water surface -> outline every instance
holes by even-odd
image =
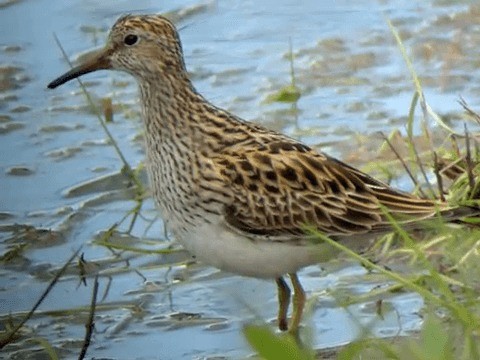
[[[130,359],[166,359],[243,358],[251,353],[241,334],[242,325],[257,320],[274,322],[277,305],[274,283],[230,275],[191,261],[190,257],[168,238],[150,200],[146,200],[129,236],[116,236],[111,240],[124,246],[171,251],[162,255],[110,250],[97,242],[136,205],[119,172],[122,165],[75,81],[53,91],[45,89],[47,83],[69,68],[52,38],[55,33],[73,60],[86,51],[103,44],[108,30],[118,16],[126,12],[170,13],[178,19],[187,66],[199,91],[215,104],[362,166],[372,155],[368,140],[377,138],[376,132],[403,131],[414,89],[409,74],[386,23],[388,17],[398,28],[423,84],[426,98],[438,113],[452,120],[451,127],[463,129],[462,112],[456,100],[462,95],[474,109],[479,107],[478,52],[480,48],[479,8],[467,2],[426,1],[420,2],[365,1],[271,1],[171,2],[130,1],[68,1],[26,0],[0,3],[0,30],[3,35],[0,41],[0,253],[4,255],[0,276],[0,315],[4,325],[10,315],[16,321],[31,308],[55,273],[79,245],[89,265],[100,271],[100,295],[107,294],[98,305],[96,329],[88,355],[95,358]],[[314,347],[324,348],[347,343],[369,329],[376,336],[392,336],[417,330],[421,324],[422,299],[414,293],[384,295],[390,309],[381,320],[375,312],[375,299],[345,308],[338,305],[338,296],[350,297],[389,285],[348,260],[302,270],[302,281],[311,299],[307,325],[312,328]],[[77,358],[81,346],[93,282],[90,277],[85,287],[79,280],[77,266],[72,266],[24,329],[21,338],[3,350],[5,358],[19,359],[42,358],[42,347],[28,338],[46,338],[63,358]],[[136,84],[127,74],[100,72],[83,77],[96,103],[111,96],[114,106],[114,122],[108,125],[129,163],[136,168],[144,159]],[[289,42],[293,45],[296,82],[302,92],[296,113],[289,104],[269,102],[265,99],[290,83]],[[118,229],[125,232],[131,223],[125,220]],[[399,180],[398,185],[408,190],[410,185]]]

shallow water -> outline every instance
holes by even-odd
[[[126,12],[172,12],[180,26],[186,61],[198,90],[212,102],[250,120],[258,122],[361,165],[372,154],[359,145],[357,134],[372,136],[378,131],[403,130],[414,90],[410,76],[384,18],[390,18],[401,33],[417,73],[421,75],[427,100],[436,112],[451,119],[454,129],[464,128],[458,98],[462,95],[473,109],[479,108],[478,54],[480,47],[480,9],[467,2],[436,1],[399,3],[391,1],[302,1],[242,1],[205,2],[172,1],[162,7],[151,1],[137,1],[133,9],[129,1],[0,1],[0,157],[0,252],[3,263],[0,272],[0,315],[4,327],[10,315],[17,322],[34,304],[54,274],[80,245],[90,268],[100,273],[100,296],[105,296],[97,307],[96,330],[87,356],[120,359],[242,358],[252,353],[241,334],[242,326],[256,319],[274,322],[277,303],[274,283],[225,274],[191,261],[190,257],[167,239],[150,200],[145,201],[130,236],[116,236],[110,241],[123,246],[167,251],[161,255],[113,251],[98,243],[107,230],[136,205],[120,174],[121,164],[75,81],[51,92],[45,85],[68,68],[52,36],[55,32],[71,59],[103,43],[108,29],[119,15]],[[344,344],[368,329],[378,337],[410,333],[421,326],[422,298],[412,293],[383,295],[389,309],[382,320],[377,316],[374,299],[344,309],[334,300],[388,285],[384,279],[374,278],[353,262],[341,261],[305,269],[300,276],[310,298],[311,311],[306,322],[312,329],[314,347],[321,348]],[[91,296],[92,279],[81,285],[76,265],[71,267],[26,326],[21,339],[6,347],[0,357],[17,359],[44,358],[41,346],[30,338],[46,338],[63,358],[77,358],[83,340],[84,325]],[[120,73],[100,72],[83,78],[96,102],[111,96],[114,106],[114,122],[108,126],[132,167],[138,166],[143,158],[138,100],[134,80]],[[294,48],[296,81],[302,92],[296,114],[289,104],[264,101],[290,82],[288,52],[290,39]],[[126,231],[130,224],[126,220],[118,229]],[[407,182],[397,181],[401,187],[409,189]]]

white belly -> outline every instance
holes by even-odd
[[[277,278],[287,273],[293,273],[306,266],[323,261],[334,256],[335,252],[329,245],[297,245],[266,240],[253,240],[236,233],[221,225],[213,226],[209,224],[197,226],[191,233],[175,234],[179,242],[201,262],[223,270],[241,275],[262,278]]]

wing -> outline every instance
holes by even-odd
[[[305,225],[313,226],[320,231],[331,236],[360,234],[370,232],[387,231],[390,227],[382,208],[386,208],[391,214],[400,219],[426,217],[436,214],[436,205],[433,201],[422,199],[397,191],[354,168],[324,154],[315,152],[308,147],[293,140],[281,137],[267,142],[252,141],[231,147],[212,159],[219,174],[231,195],[231,202],[223,211],[227,224],[236,230],[254,235],[259,235],[280,239],[304,234]]]

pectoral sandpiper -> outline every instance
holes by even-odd
[[[184,62],[179,36],[172,22],[159,15],[126,15],[117,20],[110,32],[106,46],[93,57],[51,82],[48,87],[52,89],[86,73],[104,69],[124,71],[134,76],[139,82],[146,142],[147,168],[153,195],[163,218],[176,239],[199,260],[226,271],[251,277],[275,279],[278,287],[279,308],[278,325],[282,331],[288,328],[287,315],[291,291],[282,276],[289,274],[294,290],[290,331],[296,332],[300,323],[306,296],[295,272],[328,257],[326,246],[316,245],[305,235],[305,226],[310,226],[338,241],[348,241],[350,245],[391,229],[383,211],[387,210],[395,217],[428,218],[445,209],[445,205],[400,192],[354,168],[281,134],[242,120],[236,116],[211,104],[196,91],[189,78]]]

